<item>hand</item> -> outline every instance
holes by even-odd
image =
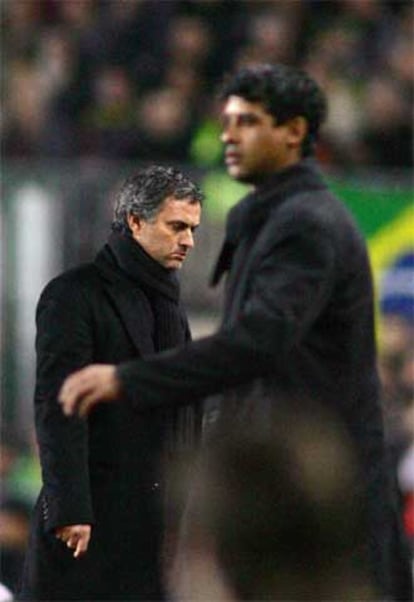
[[[69,416],[77,413],[82,417],[86,416],[97,403],[102,402],[108,402],[120,397],[121,387],[118,379],[116,375],[116,368],[112,365],[91,365],[70,375],[64,382],[60,390],[58,397],[65,415]]]
[[[86,553],[89,543],[91,535],[91,525],[81,525],[71,525],[57,528],[55,531],[55,536],[68,546],[68,548],[75,550],[73,555],[75,559]]]

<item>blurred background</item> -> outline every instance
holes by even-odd
[[[222,239],[225,214],[244,192],[244,187],[229,180],[222,167],[216,88],[225,73],[247,63],[280,62],[304,67],[326,90],[330,111],[317,152],[330,185],[351,209],[367,239],[374,271],[378,308],[379,363],[391,467],[399,480],[407,532],[414,538],[414,259],[413,152],[414,3],[403,0],[245,0],[1,0],[1,41],[2,45],[0,131],[2,150],[2,179],[0,221],[1,270],[0,275],[1,407],[2,413],[0,538],[3,582],[13,589],[27,535],[27,517],[39,488],[40,479],[33,425],[32,399],[34,380],[34,316],[37,299],[45,283],[60,271],[93,258],[108,233],[114,192],[122,179],[142,163],[159,162],[177,165],[198,181],[208,196],[196,247],[182,272],[183,293],[196,337],[210,332],[217,326],[222,291],[208,288],[209,274]]]

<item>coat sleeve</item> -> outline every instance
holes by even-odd
[[[320,225],[311,223],[307,225],[301,224],[286,230],[286,234],[273,241],[271,236],[252,269],[246,296],[237,318],[229,325],[225,323],[216,334],[196,341],[182,348],[170,351],[142,360],[125,363],[118,366],[117,371],[127,398],[139,409],[160,405],[173,405],[183,403],[195,397],[203,397],[272,373],[279,365],[283,367],[289,360],[289,354],[293,347],[299,344],[328,301],[334,280],[335,266],[334,244]]]
[[[88,423],[76,417],[68,418],[64,416],[57,400],[57,394],[64,379],[68,374],[92,361],[92,342],[91,321],[87,312],[87,306],[77,286],[58,278],[47,286],[41,297],[37,308],[36,319],[37,332],[36,341],[36,351],[37,357],[35,399],[35,418],[43,480],[42,503],[44,526],[46,530],[70,524],[93,524],[93,517],[88,468]]]

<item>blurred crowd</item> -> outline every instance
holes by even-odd
[[[413,31],[414,7],[410,0],[22,0],[4,0],[2,4],[3,78],[3,105],[0,122],[3,153],[6,158],[65,158],[91,156],[110,159],[163,160],[206,166],[221,164],[221,150],[218,137],[216,86],[225,73],[244,64],[261,61],[294,64],[306,69],[323,85],[329,98],[330,112],[319,151],[320,160],[336,166],[382,166],[404,168],[412,166]]]
[[[400,494],[404,526],[414,549],[414,322],[396,313],[390,313],[382,316],[380,326],[378,367],[382,386],[382,400],[387,448],[389,453],[390,468],[397,481]]]

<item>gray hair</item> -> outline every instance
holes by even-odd
[[[114,215],[111,226],[113,231],[124,233],[130,233],[128,222],[128,216],[132,215],[147,221],[153,221],[167,197],[173,197],[178,200],[183,199],[187,200],[191,203],[202,203],[204,196],[199,187],[176,168],[157,165],[152,165],[139,170],[129,177],[122,185],[115,199]]]

